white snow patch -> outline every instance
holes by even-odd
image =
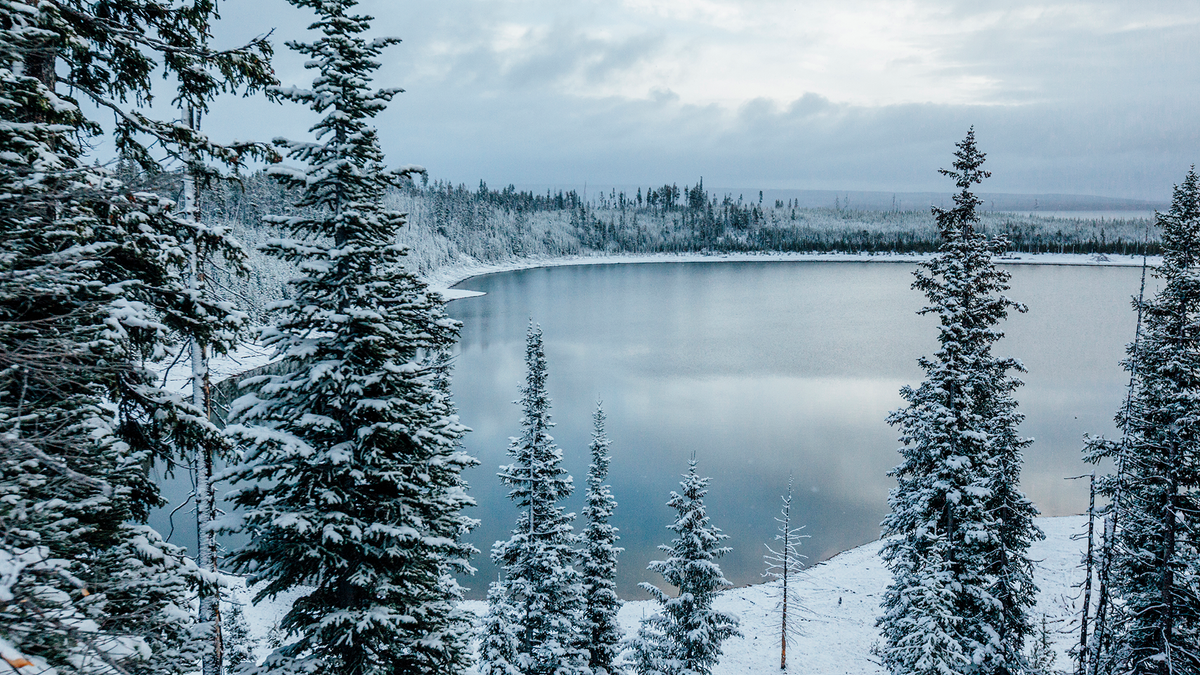
[[[788,647],[788,672],[816,675],[884,674],[870,650],[880,639],[875,625],[881,596],[892,576],[878,556],[882,541],[875,541],[842,553],[812,567],[792,587],[794,601],[802,605],[800,634]],[[1079,516],[1036,519],[1047,538],[1033,545],[1029,554],[1036,563],[1035,578],[1040,591],[1032,617],[1037,626],[1045,614],[1058,657],[1054,669],[1069,671],[1073,668],[1066,651],[1078,641],[1077,621],[1082,570],[1079,565],[1086,542],[1070,538],[1086,530],[1086,518]],[[743,637],[727,640],[714,675],[766,675],[780,672],[777,603],[777,583],[734,588],[719,595],[715,608],[738,616]],[[266,656],[268,635],[300,591],[252,607],[248,602],[249,593],[243,585],[235,587],[234,596],[242,603],[259,659]],[[657,610],[652,600],[625,602],[618,619],[626,634],[636,631],[639,621]],[[467,601],[462,604],[481,620],[487,609],[484,601]]]
[[[464,289],[449,288],[436,291],[441,294],[444,300],[448,302],[450,301],[465,298],[487,295],[483,292]]]
[[[209,359],[210,381],[215,384],[232,376],[238,375],[276,360],[280,358],[274,347],[266,347],[254,342],[243,342],[227,355],[216,355]],[[186,352],[177,362],[156,364],[155,368],[164,379],[164,387],[170,391],[190,393],[191,383],[190,350]]]

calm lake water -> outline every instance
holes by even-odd
[[[702,474],[713,477],[706,502],[712,522],[726,532],[733,551],[719,562],[730,581],[739,585],[761,581],[764,543],[773,539],[781,499],[791,474],[796,484],[795,516],[810,537],[802,547],[812,563],[878,537],[892,480],[885,473],[898,462],[896,432],[884,422],[888,412],[901,406],[899,387],[922,379],[915,359],[936,351],[936,318],[916,316],[924,298],[910,287],[914,265],[905,263],[708,262],[553,267],[471,278],[457,287],[488,294],[450,303],[449,312],[464,323],[452,387],[463,421],[473,429],[464,445],[482,464],[466,474],[478,506],[468,512],[482,522],[468,538],[480,549],[475,577],[463,581],[479,599],[498,572],[487,556],[494,542],[508,537],[518,512],[494,474],[507,462],[508,437],[519,434],[518,388],[524,377],[524,338],[530,318],[544,329],[556,438],[578,488],[567,508],[580,511],[594,404],[603,399],[613,458],[609,481],[619,505],[614,520],[626,550],[620,559],[619,594],[628,599],[645,597],[636,583],[660,580],[645,568],[669,539],[672,511],[664,505],[694,452]],[[1027,454],[1022,486],[1046,516],[1078,513],[1086,509],[1087,482],[1063,480],[1091,470],[1079,458],[1083,433],[1114,434],[1113,420],[1129,377],[1118,365],[1136,327],[1129,299],[1139,290],[1140,268],[1015,265],[1010,296],[1030,307],[1027,314],[1010,316],[996,354],[1020,358],[1028,370],[1017,396],[1026,419],[1021,431],[1037,439]]]

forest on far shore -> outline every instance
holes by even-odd
[[[513,188],[492,189],[482,182],[474,189],[437,180],[413,182],[388,192],[386,207],[408,213],[408,224],[397,232],[397,241],[409,248],[408,267],[422,276],[461,262],[498,263],[516,259],[608,254],[792,252],[893,253],[930,253],[938,251],[939,235],[930,207],[920,210],[864,210],[841,207],[801,207],[791,200],[765,202],[706,191],[701,180],[696,186],[665,185],[629,193],[613,191],[585,197],[573,190],[538,194]],[[295,196],[260,172],[205,193],[201,205],[206,223],[230,226],[251,257],[251,278],[226,277],[225,286],[254,314],[268,302],[284,298],[284,284],[293,271],[277,259],[260,255],[256,247],[280,234],[276,227],[262,223],[264,215],[294,213]],[[983,233],[1005,236],[1013,253],[1058,253],[1128,255],[1160,254],[1160,231],[1152,221],[1115,211],[1113,217],[1074,218],[1003,212],[980,212]],[[179,176],[163,175],[142,184],[170,197]]]

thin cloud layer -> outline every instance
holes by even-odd
[[[1200,81],[1200,4],[1159,2],[987,3],[868,0],[799,3],[780,0],[647,0],[555,2],[548,0],[444,0],[435,4],[375,1],[363,3],[363,11],[376,15],[375,32],[406,39],[387,55],[378,83],[407,89],[379,119],[385,149],[394,163],[424,163],[435,177],[473,184],[482,178],[494,184],[646,184],[673,181],[760,188],[927,190],[945,187],[935,170],[948,162],[953,144],[973,124],[990,159],[992,191],[1083,193],[1162,200],[1200,153],[1195,81]],[[242,138],[303,134],[310,123],[304,111],[257,102],[228,101],[208,120],[211,133]],[[220,39],[233,41],[275,26],[277,38],[303,38],[307,16],[279,0],[225,4]],[[282,82],[302,84],[310,78],[301,61],[281,46],[278,70]]]

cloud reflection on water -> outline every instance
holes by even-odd
[[[495,477],[510,436],[518,433],[517,387],[523,377],[523,337],[531,316],[545,330],[556,437],[579,487],[585,474],[591,410],[597,397],[605,400],[614,455],[611,479],[620,506],[614,522],[623,531],[620,594],[637,598],[636,582],[649,579],[644,566],[669,537],[670,510],[663,505],[694,450],[703,472],[714,477],[707,503],[714,523],[730,534],[733,551],[722,566],[738,585],[760,580],[762,544],[773,536],[774,517],[790,471],[798,480],[797,511],[810,536],[806,551],[813,561],[876,537],[892,481],[885,473],[898,462],[896,432],[885,423],[886,414],[903,404],[897,390],[922,378],[915,359],[936,349],[935,319],[915,315],[923,298],[910,288],[912,264],[764,262],[558,267],[479,277],[463,285],[489,295],[452,303],[451,312],[465,323],[453,388],[465,422],[475,429],[465,441],[482,465],[468,473],[482,525],[471,537],[485,553],[476,562],[481,575],[468,583],[477,596],[496,574],[485,554],[493,541],[507,537],[516,514]],[[997,353],[1019,356],[1030,370],[1017,396],[1027,420],[1021,431],[1038,439],[1028,455],[1023,487],[1047,515],[1083,509],[1086,486],[1062,479],[1088,470],[1078,459],[1082,433],[1108,433],[1127,378],[1117,364],[1134,329],[1127,296],[1137,291],[1138,269],[1015,266],[1013,295],[1032,309],[1007,321]],[[567,508],[580,509],[577,494]]]

